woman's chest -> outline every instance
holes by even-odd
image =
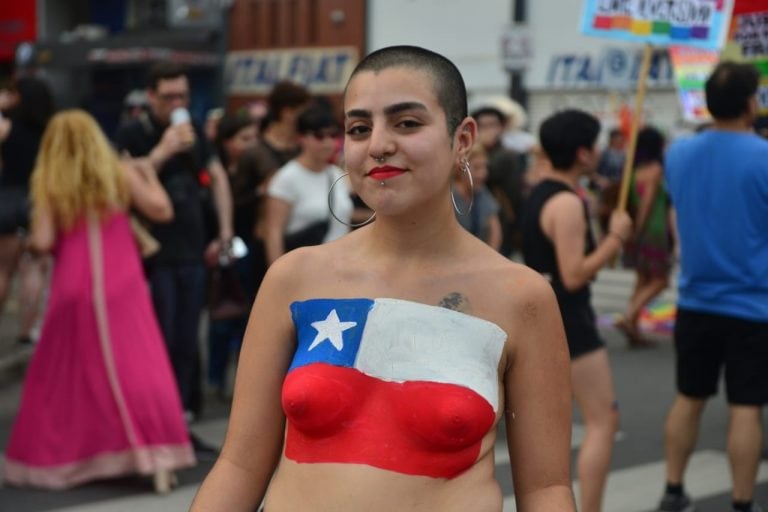
[[[292,304],[292,313],[297,335],[297,349],[283,387],[283,406],[289,421],[287,455],[292,458],[317,457],[319,452],[336,459],[339,445],[352,451],[350,462],[355,461],[408,473],[448,477],[475,461],[482,440],[494,423],[499,406],[498,370],[507,334],[493,323],[447,309],[398,299],[314,299]],[[407,453],[416,466],[397,469],[397,461]],[[447,462],[432,469],[434,454],[441,454]],[[388,449],[380,452],[372,446],[378,440],[386,440]]]

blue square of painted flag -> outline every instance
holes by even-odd
[[[324,363],[347,367],[354,367],[368,315],[375,303],[372,299],[313,299],[291,304],[292,317],[297,334],[297,349],[290,370],[313,363]]]

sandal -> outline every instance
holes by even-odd
[[[614,322],[613,326],[623,333],[627,340],[628,346],[630,348],[648,348],[655,347],[657,343],[642,335],[636,327],[631,325],[627,322],[626,318],[622,316]]]

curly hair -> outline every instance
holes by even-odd
[[[127,181],[121,171],[118,157],[99,126],[92,116],[83,110],[74,109],[63,111],[53,116],[44,133],[35,167],[31,179],[31,198],[35,208],[43,207],[52,213],[57,226],[65,230],[71,229],[84,214],[93,213],[103,217],[116,210],[127,208],[130,199]]]

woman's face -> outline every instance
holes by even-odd
[[[257,127],[253,124],[245,127],[236,132],[235,135],[226,141],[225,146],[229,159],[232,164],[236,164],[245,151],[255,146],[257,142],[258,132]]]
[[[354,189],[371,208],[384,215],[399,215],[418,205],[438,205],[433,201],[450,201],[448,190],[452,172],[474,140],[476,126],[469,117],[462,122],[453,136],[448,133],[445,114],[436,97],[431,76],[424,72],[410,68],[392,67],[379,72],[365,71],[355,75],[349,83],[345,97],[345,162]]]
[[[304,134],[300,136],[300,142],[303,152],[308,155],[314,160],[320,162],[329,162],[335,154],[337,148],[336,141],[339,131],[337,127],[326,127]]]

